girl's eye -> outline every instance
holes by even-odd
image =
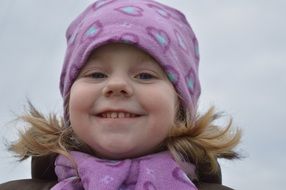
[[[95,79],[99,79],[107,77],[107,75],[103,73],[99,72],[95,72],[90,74],[87,76]]]
[[[154,79],[157,78],[153,75],[148,73],[139,73],[138,76],[137,74],[135,78],[146,80]]]

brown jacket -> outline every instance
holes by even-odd
[[[32,179],[27,179],[11,181],[3,184],[0,184],[0,190],[48,190],[52,187],[57,183],[57,178],[54,172],[54,161],[56,157],[56,155],[52,155],[50,156],[37,158],[33,158],[32,161]],[[226,187],[221,184],[221,173],[216,174],[218,175],[205,175],[205,174],[200,176],[200,181],[197,185],[198,189],[201,190],[231,190],[231,188]]]

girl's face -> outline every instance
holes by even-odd
[[[99,157],[114,159],[119,159],[139,156],[154,152],[162,141],[167,137],[169,130],[173,125],[175,119],[177,98],[175,90],[163,71],[155,60],[141,50],[130,45],[118,44],[114,43],[100,47],[93,53],[85,66],[81,71],[79,76],[72,86],[70,94],[69,108],[71,125],[77,136],[91,147]]]

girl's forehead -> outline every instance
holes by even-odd
[[[127,44],[121,43],[111,43],[109,44],[108,44],[101,46],[94,50],[90,56],[89,60],[94,59],[110,59],[115,56],[119,57],[120,56],[125,57],[132,60],[136,60],[140,61],[151,60],[154,62],[156,62],[154,58],[146,52],[135,46]]]

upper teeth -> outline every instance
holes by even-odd
[[[106,113],[102,113],[101,116],[105,118],[126,118],[135,117],[135,114],[122,112],[104,112]]]

